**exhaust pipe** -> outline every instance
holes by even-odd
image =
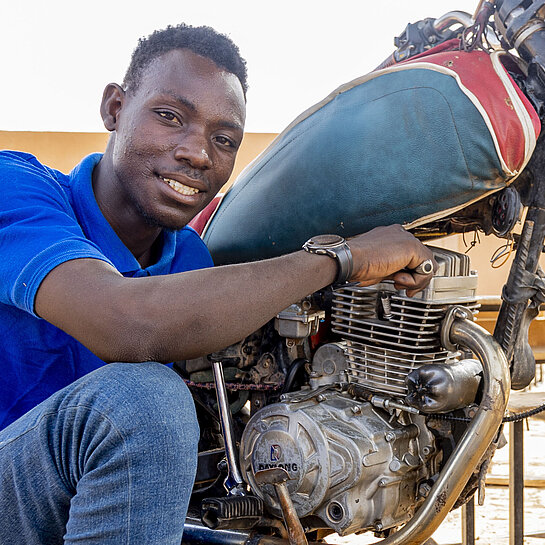
[[[429,495],[411,521],[394,534],[379,542],[382,545],[419,545],[427,540],[439,526],[453,506],[496,434],[502,421],[508,401],[510,389],[509,366],[503,351],[493,336],[474,322],[471,313],[462,307],[451,307],[443,323],[443,337],[447,336],[452,344],[462,346],[472,351],[479,359],[483,368],[483,391],[482,400],[477,412],[431,490]]]

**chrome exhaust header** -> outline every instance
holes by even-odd
[[[464,347],[472,351],[481,362],[483,369],[483,389],[482,400],[475,415],[457,446],[444,467],[425,501],[412,519],[396,533],[381,541],[379,545],[420,545],[434,533],[451,509],[494,438],[501,424],[507,405],[510,389],[509,365],[503,351],[492,335],[474,322],[471,313],[462,307],[452,307],[450,314],[451,319],[445,319],[443,326],[443,336],[447,336],[451,343]]]

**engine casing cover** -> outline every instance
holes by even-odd
[[[275,515],[281,516],[281,511],[273,485],[257,486],[255,472],[272,467],[282,467],[289,473],[288,490],[299,517],[316,516],[342,536],[361,529],[383,529],[398,525],[408,520],[423,498],[418,497],[417,484],[432,475],[436,452],[433,437],[425,425],[423,417],[404,414],[398,418],[365,402],[359,402],[337,391],[327,391],[300,400],[297,395],[287,401],[266,406],[251,418],[243,433],[240,453],[242,470],[249,485]]]

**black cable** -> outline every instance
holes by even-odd
[[[542,405],[531,410],[516,414],[506,417],[501,421],[505,423],[508,422],[517,422],[529,417],[533,416],[544,411],[545,411],[545,404]]]
[[[294,383],[296,376],[302,367],[303,368],[308,363],[309,363],[307,359],[303,358],[299,358],[294,360],[290,366],[286,375],[283,387],[280,393],[283,394],[290,392]]]
[[[502,423],[518,422],[525,419],[545,411],[545,404],[543,404],[538,407],[524,412],[511,415],[503,418]],[[439,420],[443,420],[463,422],[469,422],[473,419],[466,417],[457,417],[446,414],[429,414],[428,416]]]

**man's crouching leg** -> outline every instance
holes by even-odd
[[[196,470],[199,431],[192,399],[187,387],[174,371],[157,363],[150,362],[136,364],[118,363],[106,365],[55,394],[0,433],[0,541],[3,545],[72,543],[106,545],[179,545],[183,530],[183,525]]]

